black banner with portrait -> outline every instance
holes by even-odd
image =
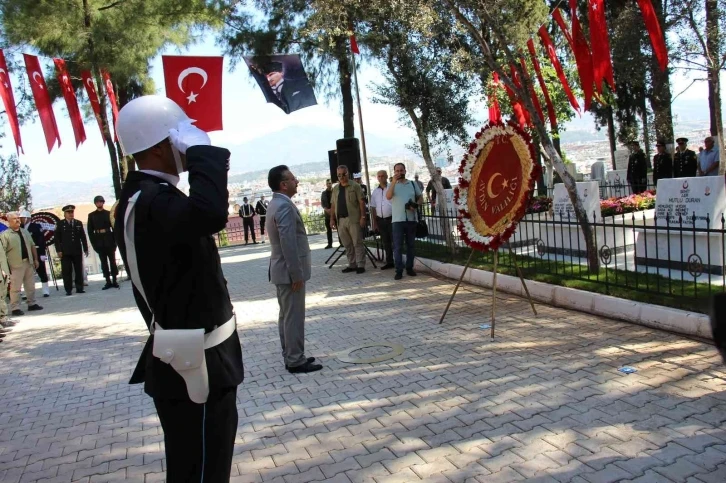
[[[262,91],[268,103],[274,103],[287,114],[310,106],[317,105],[315,95],[298,54],[287,54],[285,55],[275,55],[260,57],[243,57],[246,63]]]

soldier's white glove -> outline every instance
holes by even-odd
[[[45,262],[46,260],[47,262],[47,256],[43,255],[41,257],[40,255],[40,260]]]
[[[186,154],[186,152],[189,147],[201,145],[211,145],[211,141],[207,133],[198,128],[192,124],[193,120],[187,120],[179,123],[177,129],[173,128],[169,130],[170,140],[171,144],[182,154]]]

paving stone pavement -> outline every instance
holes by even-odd
[[[341,274],[342,264],[327,270],[323,238],[312,236],[313,276],[307,290],[306,352],[323,360],[323,372],[295,376],[284,371],[276,328],[277,308],[273,287],[267,283],[268,245],[225,249],[221,253],[243,345],[246,379],[238,391],[239,422],[232,473],[234,482],[489,482],[522,480],[548,482],[678,481],[687,482],[726,482],[726,372],[713,346],[674,335],[572,311],[538,305],[539,317],[533,317],[526,301],[503,294],[499,297],[496,342],[478,325],[489,322],[490,292],[470,285],[461,289],[443,326],[437,323],[453,287],[451,283],[422,275],[394,282],[392,272],[369,269],[365,274]],[[60,296],[61,291],[42,301],[46,311],[25,317],[0,346],[0,482],[57,482],[164,481],[164,437],[151,401],[139,387],[126,384],[146,338],[145,327],[134,306],[128,281],[120,290],[101,291],[101,281],[94,281],[85,295]],[[362,344],[386,341],[404,345],[404,354],[378,364],[347,364],[335,358],[340,352]],[[628,364],[639,371],[628,376],[616,370]],[[378,349],[364,349],[353,355],[372,356],[381,353]]]

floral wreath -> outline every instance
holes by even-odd
[[[520,219],[525,215],[536,180],[542,170],[535,160],[535,149],[530,136],[517,125],[510,121],[505,124],[501,122],[490,122],[475,134],[475,139],[469,146],[468,153],[463,157],[459,170],[460,175],[459,184],[454,191],[454,200],[458,207],[457,224],[462,238],[469,247],[482,251],[496,250],[511,237]],[[496,140],[506,137],[512,145],[522,169],[522,179],[517,196],[509,208],[508,213],[491,226],[481,217],[477,209],[477,201],[473,195],[469,197],[470,186],[475,186]]]

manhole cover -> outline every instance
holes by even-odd
[[[367,364],[381,362],[396,357],[404,352],[404,347],[398,344],[382,342],[378,343],[365,344],[348,349],[339,355],[338,359],[343,362],[358,364]]]

